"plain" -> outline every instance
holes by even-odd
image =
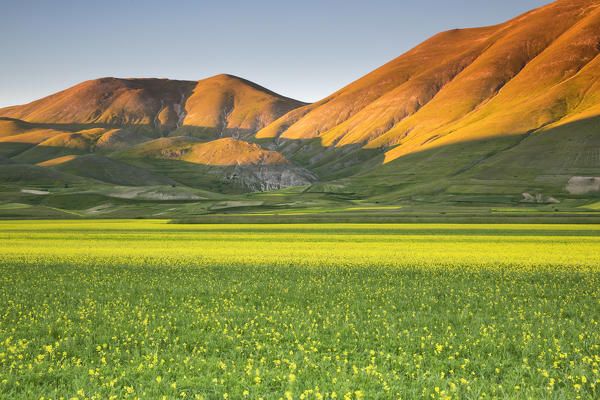
[[[600,227],[594,225],[339,224],[203,225],[170,224],[160,220],[78,221],[0,221],[0,399],[108,399],[127,398],[282,399],[363,398],[367,399],[597,398],[599,394],[600,334],[598,323],[600,304]]]

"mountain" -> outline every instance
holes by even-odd
[[[24,164],[32,164],[68,172],[76,176],[92,178],[108,183],[143,186],[153,184],[182,184],[181,179],[189,186],[223,189],[223,183],[241,191],[278,189],[283,187],[309,184],[316,179],[314,174],[291,162],[277,152],[235,138],[247,138],[292,109],[306,104],[281,96],[249,81],[229,75],[219,75],[196,82],[159,79],[128,79],[104,78],[85,82],[69,89],[25,105],[0,109],[0,156]],[[151,173],[153,161],[165,167],[165,161],[174,161],[168,167]],[[99,173],[103,169],[107,171],[128,170],[129,174]],[[132,175],[124,180],[123,175]]]
[[[397,204],[517,204],[531,202],[574,204],[599,195],[600,160],[600,0],[560,0],[496,26],[444,31],[317,103],[308,104],[284,97],[246,80],[223,74],[196,82],[159,79],[126,79],[104,78],[84,83],[29,104],[0,109],[0,163],[6,164],[0,179],[11,184],[34,182],[77,184],[185,187],[217,193],[238,193],[303,186],[297,195],[298,200],[326,196],[334,200],[363,200]]]
[[[0,109],[0,116],[25,121],[31,123],[50,124],[68,127],[75,125],[132,128],[152,136],[169,133],[176,134],[179,128],[190,127],[199,132],[212,133],[214,137],[251,134],[262,128],[280,116],[304,103],[278,95],[249,81],[233,76],[224,74],[195,82],[160,79],[128,79],[104,78],[85,82],[63,91],[25,105]]]
[[[494,27],[446,31],[439,34],[394,60],[319,102],[288,113],[258,133],[257,138],[277,137],[288,139],[320,138],[324,145],[366,144],[370,147],[395,147],[385,158],[389,160],[424,147],[434,141],[437,145],[474,138],[481,138],[528,131],[579,113],[596,104],[595,76],[598,70],[597,56],[600,45],[600,2],[593,0],[561,0]],[[526,119],[514,111],[517,106]]]
[[[317,103],[295,109],[256,133],[258,138],[274,141],[282,152],[303,161],[306,166],[331,179],[365,173],[368,177],[339,182],[361,192],[374,193],[374,177],[380,175],[388,181],[379,191],[393,190],[393,186],[422,185],[437,179],[433,191],[445,190],[453,179],[469,185],[476,179],[484,183],[478,190],[486,192],[485,186],[499,184],[519,190],[537,190],[543,180],[554,189],[565,186],[572,175],[600,173],[598,160],[600,96],[600,0],[560,0],[499,25],[483,28],[457,29],[441,33]],[[370,189],[360,188],[368,180]],[[323,148],[315,151],[315,142]],[[513,181],[504,185],[503,180]]]

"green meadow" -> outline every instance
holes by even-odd
[[[537,224],[170,224],[165,220],[0,221],[0,398],[7,399],[414,399],[594,399],[600,397],[600,225]]]

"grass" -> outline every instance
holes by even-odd
[[[3,203],[5,204],[0,204],[0,210],[9,210],[18,209],[29,208],[32,206],[28,204],[14,203]]]
[[[159,220],[139,221],[79,221],[0,221],[0,398],[22,399],[199,398],[209,399],[430,398],[476,399],[481,398],[598,398],[600,334],[598,323],[600,271],[600,227],[596,225],[309,224],[287,225],[181,225]]]
[[[600,210],[600,202],[598,202],[584,206],[581,206],[584,208],[596,210]]]
[[[88,182],[82,181],[58,185],[46,180],[28,184],[18,181],[0,183],[0,219],[11,219],[68,218],[74,212],[82,218],[102,219],[169,218],[198,223],[332,223],[336,222],[357,223],[422,223],[426,222],[447,223],[600,223],[600,208],[596,207],[597,199],[593,197],[577,197],[566,199],[559,204],[547,204],[525,203],[516,198],[504,204],[485,203],[482,198],[459,202],[454,197],[453,202],[443,203],[425,196],[414,196],[409,200],[401,202],[387,200],[359,199],[352,195],[325,191],[312,191],[313,187],[288,188],[278,191],[227,195],[179,185],[135,186],[123,186],[103,184],[92,185]],[[57,171],[42,167],[34,167],[36,172],[48,173],[48,180],[59,179]],[[22,192],[23,189],[49,191],[48,195],[43,196]],[[13,204],[24,204],[32,207],[15,209]],[[19,176],[26,171],[21,169]]]

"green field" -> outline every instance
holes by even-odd
[[[70,221],[0,221],[0,399],[118,399],[122,398],[233,399],[416,399],[545,399],[592,399],[600,397],[600,225],[332,224],[220,224],[200,225],[170,224],[161,220],[78,220]]]

